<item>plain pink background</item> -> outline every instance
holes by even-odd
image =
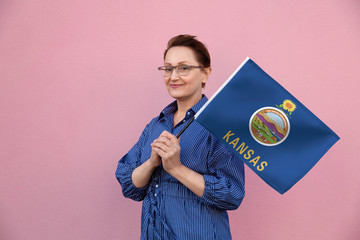
[[[360,163],[357,152],[360,146],[358,126],[359,121],[360,31],[360,2],[356,0],[284,1],[139,1],[91,0],[86,1],[0,0],[0,240],[77,239],[97,240],[102,239],[139,239],[141,204],[124,198],[114,174],[118,161],[135,143],[146,124],[171,101],[156,68],[162,64],[162,55],[169,38],[182,33],[194,34],[207,45],[212,57],[213,72],[204,91],[209,98],[248,55],[339,135],[341,139],[300,182],[283,196],[268,186],[246,167],[246,197],[238,210],[229,212],[233,239],[267,240],[310,239],[342,240],[360,239]]]

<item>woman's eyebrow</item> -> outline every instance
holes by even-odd
[[[178,63],[178,65],[185,64],[190,64],[190,62],[186,61],[182,61]],[[173,65],[170,63],[166,63],[166,62],[163,64],[168,65]]]

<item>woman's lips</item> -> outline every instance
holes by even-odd
[[[170,87],[173,88],[177,88],[181,86],[181,84],[170,84]]]

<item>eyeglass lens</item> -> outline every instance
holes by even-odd
[[[189,74],[190,70],[190,67],[189,66],[185,66],[184,64],[184,66],[180,65],[180,66],[169,67],[165,67],[164,71],[163,69],[164,75],[166,77],[167,77],[171,76],[174,70],[174,68],[176,69],[176,73],[180,76],[184,76],[188,74]]]

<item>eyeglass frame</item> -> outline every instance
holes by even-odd
[[[191,69],[194,68],[204,69],[206,67],[202,66],[195,66],[191,65],[181,64],[182,65],[172,66],[162,66],[158,67],[159,72],[160,71],[164,71],[164,76],[162,77],[171,77],[172,74],[174,69],[176,69],[176,74],[177,72],[178,76],[187,76],[190,72]],[[189,67],[189,73],[185,74],[186,75],[181,74],[180,75],[178,71],[179,67]],[[164,68],[171,68],[171,74],[170,72],[169,76],[165,76],[165,70],[167,69],[161,69]]]

